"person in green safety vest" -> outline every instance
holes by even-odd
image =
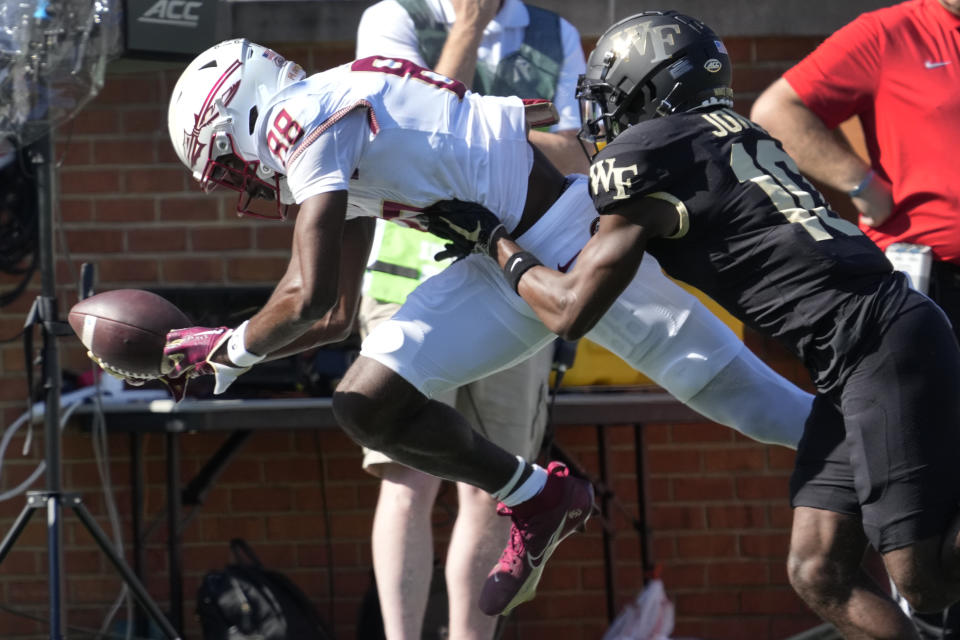
[[[575,97],[575,83],[585,64],[579,34],[571,24],[553,13],[512,0],[383,0],[365,10],[357,34],[357,57],[381,55],[404,58],[459,80],[479,93],[554,100],[560,120],[551,130],[531,131],[530,139],[565,173],[585,172],[587,160],[576,138],[580,118]],[[377,451],[365,450],[363,467],[382,479],[372,534],[373,561],[386,639],[421,639],[433,570],[432,508],[442,480],[396,463]],[[546,428],[548,379],[553,351],[547,348],[520,364],[446,394],[441,400],[459,409],[481,433],[506,450],[530,460],[536,456]],[[510,523],[496,514],[496,502],[486,493],[464,483],[457,483],[459,510],[447,550],[445,571],[449,604],[449,638],[485,640],[494,636],[497,619],[484,614],[476,605],[485,577],[506,543]],[[364,296],[360,309],[361,333],[390,317],[418,283],[445,267],[432,257],[444,248],[441,240],[424,232],[380,220],[364,283]]]

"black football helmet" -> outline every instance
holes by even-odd
[[[713,105],[732,106],[731,63],[725,47],[719,37],[702,22],[674,11],[645,11],[617,22],[602,35],[587,61],[586,73],[579,78],[577,92],[580,103],[582,125],[579,137],[588,142],[609,142],[631,124],[657,117]]]

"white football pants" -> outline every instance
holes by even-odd
[[[721,320],[690,294],[666,277],[653,257],[646,254],[635,278],[586,337],[611,351],[700,414],[760,441],[796,447],[813,399],[759,360]],[[428,397],[478,379],[519,362],[549,344],[556,338],[521,298],[509,288],[498,265],[488,257],[475,254],[457,262],[420,285],[391,319],[380,324],[363,342],[361,355],[374,359],[396,372]],[[590,237],[591,227],[598,215],[589,196],[585,176],[574,182],[548,211],[518,242],[551,269],[570,264]]]

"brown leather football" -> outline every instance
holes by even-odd
[[[68,317],[69,323],[86,348],[112,369],[130,378],[156,378],[162,374],[163,351],[167,332],[172,329],[192,326],[192,321],[176,306],[161,296],[148,291],[135,289],[120,289],[103,292],[80,301],[70,309]]]

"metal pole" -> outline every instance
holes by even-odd
[[[62,489],[61,468],[62,454],[59,428],[61,385],[61,371],[55,324],[58,318],[55,277],[55,258],[53,225],[56,187],[53,168],[54,154],[53,140],[49,127],[45,127],[45,132],[31,147],[30,159],[35,171],[38,197],[38,252],[41,281],[41,294],[38,307],[43,330],[42,376],[44,392],[44,426],[46,488],[50,495],[47,510],[48,566],[50,610],[50,640],[61,640],[64,615],[63,604],[63,582],[61,578],[62,558],[62,524],[60,514],[59,495]]]

